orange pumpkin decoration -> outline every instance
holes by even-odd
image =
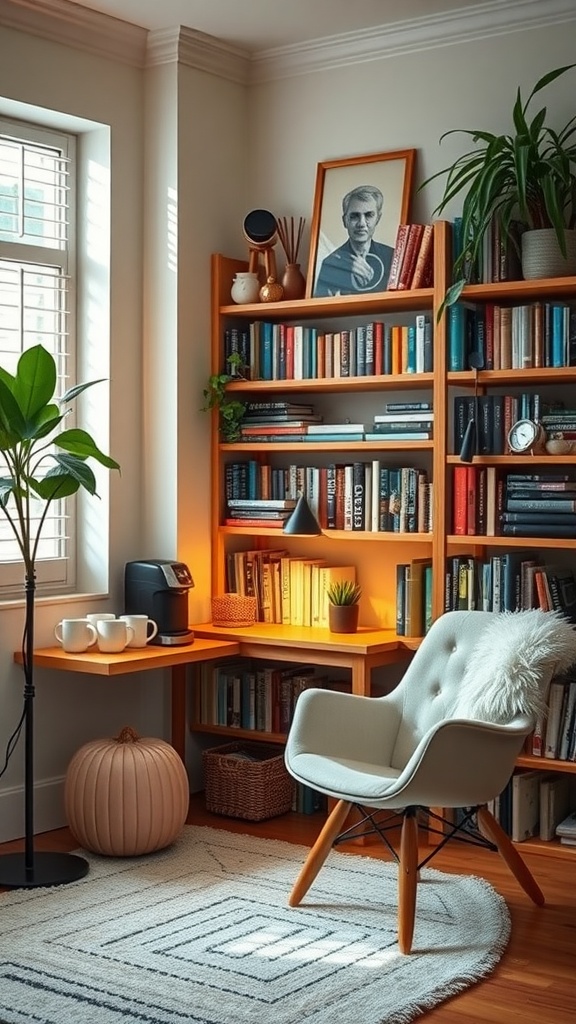
[[[147,737],[141,738],[131,727],[125,727],[116,738],[99,739],[88,742],[75,753],[67,769],[64,792],[65,810],[69,826],[75,838],[84,848],[103,855],[120,856],[137,856],[164,848],[174,841],[185,823],[189,806],[189,783],[185,767],[173,747],[161,739]]]

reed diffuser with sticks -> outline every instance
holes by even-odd
[[[306,283],[305,278],[301,271],[298,257],[306,218],[300,217],[297,224],[295,218],[279,217],[277,221],[277,231],[279,240],[286,257],[286,264],[281,282],[284,292],[284,300],[292,300],[301,298],[305,295]]]

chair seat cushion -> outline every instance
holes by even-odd
[[[546,710],[548,685],[553,674],[564,671],[576,661],[576,628],[559,613],[545,612],[535,609],[521,612],[504,612],[492,618],[482,631],[464,672],[454,716],[505,724],[522,714],[535,718]]]
[[[328,794],[354,802],[371,801],[385,796],[402,772],[386,765],[377,765],[357,760],[323,756],[310,753],[299,753],[290,759],[290,770],[300,781]]]

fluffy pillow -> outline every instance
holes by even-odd
[[[576,628],[561,613],[530,610],[522,612],[504,612],[495,615],[480,635],[464,674],[460,692],[454,714],[458,717],[501,723],[509,722],[520,713],[535,717],[545,712],[549,683],[552,676],[564,671],[576,661]]]

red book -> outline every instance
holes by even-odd
[[[434,237],[432,224],[428,224],[424,226],[410,287],[412,289],[416,289],[425,287],[425,283],[430,275],[433,261],[433,247]]]
[[[455,535],[463,536],[467,535],[467,501],[468,491],[467,474],[468,466],[463,464],[454,467],[453,478],[453,531]]]
[[[477,490],[477,474],[475,465],[467,465],[466,497],[467,501],[466,510],[466,533],[469,535],[475,535],[477,531],[476,526],[477,502],[478,497]]]
[[[397,290],[410,290],[424,229],[424,225],[420,224],[410,224],[408,232],[408,238],[406,244],[404,256],[402,261],[398,283]]]
[[[383,359],[384,345],[384,326],[383,322],[374,322],[373,326],[374,346],[374,375],[382,375],[384,371],[384,363]]]
[[[262,528],[280,529],[284,526],[285,520],[264,519],[254,518],[241,518],[227,517],[224,521],[225,526],[239,527]]]
[[[306,434],[308,430],[308,424],[304,421],[295,421],[294,423],[286,424],[257,424],[249,426],[241,426],[241,432],[242,436],[278,435]]]
[[[286,325],[285,344],[286,379],[290,380],[294,379],[294,329],[293,325]]]
[[[407,241],[409,224],[399,224],[397,231],[394,253],[392,259],[390,272],[387,286],[388,290],[397,290],[402,261]]]

